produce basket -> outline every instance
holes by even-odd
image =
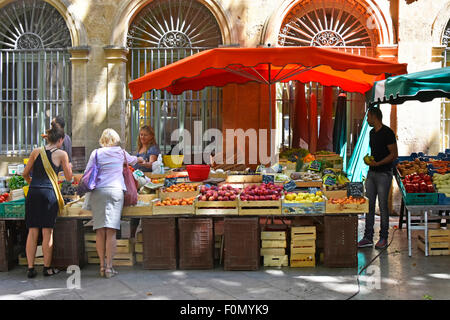
[[[438,204],[438,193],[407,193],[403,184],[400,179],[399,183],[402,194],[404,199],[405,205],[434,205]]]
[[[8,202],[0,203],[0,217],[5,218],[24,218],[25,216],[25,199],[20,199],[18,200],[10,201]]]

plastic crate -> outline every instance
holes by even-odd
[[[224,270],[259,270],[261,257],[260,256],[260,229],[259,218],[239,218],[225,218],[224,221],[225,234],[224,263]]]
[[[0,203],[0,217],[5,218],[24,218],[25,216],[25,199],[21,199],[17,200]]]
[[[194,218],[178,218],[179,244],[179,269],[210,269],[214,268],[214,249],[213,220],[212,218],[202,218],[198,219]]]
[[[438,195],[438,204],[441,205],[450,205],[450,197],[445,197],[447,196],[443,193],[437,193]]]
[[[153,270],[161,269],[164,270],[173,270],[177,268],[176,231],[176,222],[175,218],[142,218],[143,252],[143,268]]]
[[[438,204],[438,193],[406,193],[405,187],[404,186],[401,180],[399,180],[399,182],[405,205],[434,205]]]
[[[357,267],[358,263],[357,254],[358,216],[354,215],[347,216],[324,216],[324,265],[327,267]]]

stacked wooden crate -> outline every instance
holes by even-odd
[[[428,255],[432,256],[435,255],[450,255],[450,229],[437,228],[439,229],[428,229]],[[421,251],[425,252],[425,239],[424,235],[419,235],[418,247]]]
[[[291,230],[290,267],[315,267],[316,237],[316,226],[305,226],[303,227],[292,227]]]
[[[134,251],[134,245],[131,239],[116,239],[116,252],[113,259],[113,266],[132,266],[135,264]],[[85,250],[87,253],[87,258],[88,264],[99,264],[100,260],[96,248],[96,233],[85,233]]]
[[[282,231],[265,231],[261,233],[261,254],[264,258],[264,266],[273,267],[277,267],[288,266],[289,262],[288,255],[286,255],[286,249],[287,245],[286,236],[286,232]]]
[[[135,244],[136,262],[138,263],[142,263],[143,261],[143,236],[142,232],[140,232],[136,235]]]

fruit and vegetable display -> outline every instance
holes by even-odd
[[[185,192],[196,191],[199,185],[200,184],[191,184],[185,183],[181,183],[179,184],[175,184],[171,186],[164,189],[163,191],[166,192]]]
[[[0,197],[0,203],[7,202],[9,201],[9,193],[3,193]]]
[[[432,181],[435,185],[438,193],[445,193],[446,197],[450,197],[450,173],[446,174],[443,174],[435,173],[432,178]]]
[[[285,196],[285,203],[313,203],[324,202],[325,200],[321,191],[317,191],[316,193],[302,193],[304,192],[296,193],[287,193]]]
[[[366,203],[366,199],[362,197],[360,198],[355,198],[351,196],[349,197],[342,198],[336,199],[332,198],[327,201],[331,204],[362,204]]]
[[[243,201],[259,201],[278,200],[282,198],[283,192],[283,186],[276,185],[271,183],[265,184],[248,186],[244,189],[239,198]]]
[[[430,169],[437,172],[437,173],[442,174],[450,173],[450,161],[436,160],[429,162],[430,166]]]
[[[327,191],[339,190],[343,190],[347,188],[347,185],[350,181],[343,173],[339,172],[332,171],[329,169],[332,172],[326,171],[327,172],[322,178],[323,183]]]
[[[321,175],[312,171],[309,171],[305,172],[295,172],[291,173],[290,177],[292,180],[305,182],[314,181],[321,181]]]
[[[193,205],[195,198],[196,197],[190,197],[192,198],[188,198],[176,199],[168,198],[164,200],[160,201],[156,201],[155,204],[157,206],[172,206],[189,205]]]
[[[63,196],[66,195],[75,195],[77,190],[77,189],[76,185],[71,183],[71,182],[66,181],[62,181],[60,184],[61,193]]]
[[[401,177],[404,177],[408,175],[415,174],[428,174],[427,163],[416,158],[414,161],[402,161],[397,164],[397,168]]]
[[[374,157],[372,156],[368,156],[370,155],[366,154],[363,159],[365,164],[368,165],[373,161],[375,161]]]
[[[289,149],[284,149],[280,150],[280,158],[283,158],[289,160],[287,161],[296,162],[297,160],[298,159],[302,159],[308,155],[309,153],[310,152],[306,149],[298,148],[293,148]]]
[[[406,175],[404,179],[402,179],[402,182],[405,188],[406,193],[431,193],[435,192],[433,185],[432,178],[427,174],[421,173],[419,174],[414,174]]]
[[[230,185],[224,185],[219,187],[217,186],[206,186],[204,185],[200,187],[200,195],[198,199],[200,201],[233,201],[237,199],[239,194],[241,190],[237,188],[234,188]]]
[[[18,175],[14,175],[9,179],[8,186],[10,190],[15,190],[20,189],[27,185],[28,185],[24,178],[22,176]]]

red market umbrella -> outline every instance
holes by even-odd
[[[176,95],[188,90],[200,90],[208,86],[222,87],[230,83],[242,84],[249,82],[257,82],[271,85],[276,83],[297,80],[304,83],[309,82],[317,82],[325,86],[337,86],[348,92],[359,92],[363,94],[372,88],[374,82],[385,78],[385,74],[396,75],[407,73],[406,64],[392,63],[377,59],[348,54],[335,50],[316,47],[281,47],[277,48],[218,48],[203,51],[146,74],[128,83],[133,99],[139,99],[144,92],[153,89],[160,89]],[[272,119],[271,108],[269,108],[270,124]],[[269,90],[269,104],[271,100],[271,90]]]

